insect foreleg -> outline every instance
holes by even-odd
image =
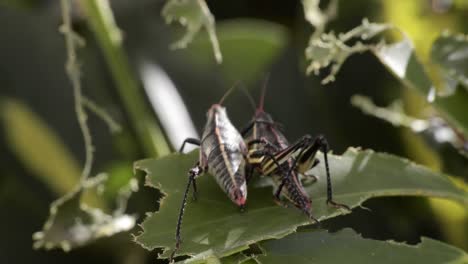
[[[255,124],[256,123],[252,121],[251,123],[250,121],[248,125],[241,129],[240,134],[243,136],[241,137],[245,137],[248,132],[252,129]]]
[[[197,165],[191,169],[190,168],[189,175],[195,175],[192,181],[193,191],[193,200],[197,200],[198,191],[197,190],[196,177],[202,173],[203,171],[203,170],[200,166],[198,162]]]
[[[179,150],[179,152],[181,152],[182,153],[187,142],[188,143],[195,145],[200,146],[201,143],[199,139],[193,138],[186,138],[183,142]]]

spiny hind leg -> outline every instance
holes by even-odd
[[[195,178],[201,174],[202,172],[203,174],[203,170],[200,166],[198,162],[194,167],[189,170],[189,178],[185,189],[184,194],[181,205],[177,222],[175,238],[176,242],[175,247],[173,251],[170,256],[170,261],[171,263],[173,259],[182,242],[181,235],[181,227],[184,213],[187,202],[187,198],[190,187],[193,183],[194,189],[194,196],[196,196]]]
[[[304,173],[315,166],[319,163],[315,156],[317,151],[320,150],[323,152],[325,166],[326,172],[327,194],[327,198],[326,202],[327,204],[336,208],[342,208],[351,211],[350,207],[344,204],[333,201],[333,195],[330,171],[328,160],[328,152],[329,146],[326,138],[322,135],[313,138],[309,135],[305,135],[296,143],[296,147],[292,147],[291,149],[296,149],[301,151],[298,154],[294,163],[293,168],[297,168],[300,173]]]

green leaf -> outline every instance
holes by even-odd
[[[370,115],[390,123],[394,126],[399,126],[408,128],[417,133],[421,133],[425,132],[435,138],[438,143],[443,143],[447,142],[451,144],[460,151],[460,153],[466,157],[468,157],[468,150],[464,140],[457,135],[444,120],[439,117],[430,117],[427,119],[421,119],[407,115],[404,110],[401,101],[397,100],[387,107],[382,107],[376,106],[370,98],[360,95],[353,95],[351,98],[351,104],[356,107],[362,110],[364,114]],[[450,103],[447,103],[447,109],[455,109],[462,106],[449,100]],[[439,134],[444,133],[443,137],[437,137],[437,134]]]
[[[424,263],[428,264],[432,263],[436,264],[443,263],[468,263],[468,255],[460,249],[454,247],[432,239],[422,238],[421,243],[415,246],[389,241],[380,241],[369,239],[364,239],[353,231],[349,229],[345,229],[341,231],[332,234],[322,230],[313,232],[296,233],[280,240],[273,240],[261,243],[261,247],[266,251],[266,255],[257,257],[261,262],[270,264],[281,263],[293,263],[297,264],[308,263],[379,263],[383,264],[388,263]]]
[[[374,54],[388,70],[406,86],[419,92],[422,96],[427,97],[429,101],[433,101],[436,95],[435,92],[435,88],[427,75],[423,66],[417,58],[415,54],[414,46],[410,39],[404,36],[401,41],[390,44],[378,46],[372,50]]]
[[[330,74],[321,82],[325,84],[334,80],[344,62],[352,55],[370,50],[392,74],[396,77],[407,87],[416,91],[428,100],[445,120],[455,129],[457,133],[461,133],[468,139],[468,118],[464,106],[468,105],[468,89],[459,89],[453,94],[437,94],[437,89],[427,74],[425,68],[416,56],[413,44],[409,38],[400,30],[388,24],[369,23],[365,18],[361,25],[345,33],[339,34],[329,33],[311,37],[306,52],[306,58],[311,61],[307,71],[317,73],[324,68],[331,66]],[[445,34],[434,42],[432,53],[432,59],[443,67],[446,78],[453,79],[465,85],[467,81],[468,62],[468,41],[465,35],[452,36]],[[399,30],[403,37],[401,41],[386,45],[382,40],[364,44],[359,40],[368,40],[379,35],[390,29]],[[359,39],[353,46],[346,43],[352,39]],[[448,84],[453,84],[453,81]]]
[[[391,25],[385,24],[370,23],[367,19],[364,19],[361,25],[345,33],[336,35],[334,32],[319,34],[321,35],[315,34],[310,38],[308,46],[305,51],[306,59],[310,61],[310,63],[307,69],[307,74],[313,73],[317,75],[319,71],[330,66],[331,68],[329,75],[323,79],[322,84],[326,84],[335,80],[335,77],[344,63],[351,55],[365,52],[381,45],[377,43],[365,44],[361,41],[368,40],[377,35],[391,28]],[[354,39],[358,40],[353,45],[347,44]]]
[[[108,177],[104,174],[100,174],[82,183],[73,191],[68,193],[51,204],[49,217],[44,225],[42,230],[33,234],[34,245],[34,249],[43,248],[47,249],[60,248],[67,252],[72,249],[92,242],[99,238],[111,236],[117,233],[130,230],[135,225],[136,217],[128,214],[124,214],[127,200],[131,193],[137,190],[137,184],[135,179],[129,181],[127,185],[122,187],[120,193],[115,197],[117,204],[116,209],[110,214],[105,213],[103,210],[89,206],[83,202],[84,193],[95,188],[102,189]]]
[[[206,55],[211,48],[208,39],[202,35],[194,40],[191,49],[186,50],[187,54],[196,62],[194,66],[196,69],[203,65],[203,71],[220,71],[229,84],[239,80],[248,81],[256,79],[259,75],[265,73],[266,69],[280,53],[286,45],[288,41],[288,36],[287,29],[279,24],[261,20],[251,19],[232,19],[234,20],[225,21],[218,23],[217,29],[217,33],[220,44],[223,48],[223,65],[215,65],[211,59]]]
[[[466,113],[466,108],[468,104],[468,90],[464,89],[457,89],[452,95],[446,96],[441,96],[436,98],[434,105],[440,112],[443,117],[453,126],[458,133],[462,133],[467,140],[468,136],[468,116]]]
[[[400,126],[409,128],[415,132],[419,133],[429,128],[430,126],[429,122],[424,119],[420,119],[407,115],[404,111],[402,103],[400,100],[396,100],[390,105],[386,107],[380,107],[374,104],[371,98],[356,94],[351,97],[351,104],[356,107],[363,111],[364,114],[370,115],[385,121],[395,126]]]
[[[402,41],[389,45],[384,45],[373,49],[374,53],[387,68],[392,73],[407,87],[416,91],[428,99],[444,119],[458,131],[468,137],[468,115],[466,115],[466,105],[468,105],[468,90],[464,89],[457,89],[453,94],[447,95],[437,95],[435,87],[427,74],[423,64],[416,58],[414,48],[410,40],[405,37]]]
[[[162,15],[166,21],[166,23],[170,23],[175,20],[187,28],[185,35],[178,41],[170,46],[177,49],[186,47],[193,39],[195,35],[199,32],[202,27],[204,27],[208,34],[212,45],[216,61],[220,64],[223,60],[215,30],[215,20],[204,0],[169,0],[163,8]]]
[[[262,240],[283,237],[295,231],[297,227],[312,223],[297,208],[285,208],[278,206],[273,202],[271,189],[267,188],[249,189],[247,212],[241,213],[220,189],[211,176],[205,175],[198,179],[199,199],[195,202],[190,201],[187,206],[182,228],[183,243],[179,252],[180,255],[192,255],[202,254],[209,256],[223,257],[245,249],[251,244]],[[409,161],[389,154],[375,153],[369,150],[363,151],[350,148],[341,156],[329,155],[335,200],[353,207],[358,206],[371,197],[408,195],[439,197],[452,199],[468,205],[468,194],[456,187],[445,175],[433,172]],[[161,257],[168,256],[175,243],[174,234],[182,196],[187,180],[187,171],[197,161],[198,152],[195,151],[187,155],[175,154],[158,159],[150,159],[136,162],[135,168],[147,172],[146,184],[160,190],[164,195],[161,201],[160,210],[149,215],[142,224],[143,232],[136,237],[136,241],[149,250],[162,247],[165,251]],[[322,220],[342,214],[343,212],[327,206],[324,170],[322,162],[310,172],[320,177],[318,183],[306,188],[313,201],[313,215]]]
[[[436,93],[436,88],[427,74],[424,66],[416,56],[413,44],[409,38],[401,31],[403,40],[390,44],[386,44],[382,41],[372,44],[364,44],[359,41],[352,46],[348,46],[346,42],[353,38],[368,39],[376,36],[390,29],[395,29],[391,25],[385,24],[370,23],[364,19],[361,25],[345,33],[337,35],[333,33],[323,34],[319,37],[311,39],[309,46],[306,50],[306,56],[311,62],[307,71],[316,73],[323,68],[331,66],[331,73],[321,82],[325,83],[333,81],[341,66],[350,55],[370,50],[391,73],[407,87],[416,91],[428,100],[448,123],[458,132],[468,138],[468,118],[464,106],[468,105],[468,89],[459,89],[451,94],[440,95]],[[443,58],[458,59],[453,61],[451,72],[462,72],[466,73],[464,56],[466,56],[465,39],[460,40],[461,37],[457,37],[457,45],[449,45],[444,41],[436,41],[433,52],[444,49],[443,55],[436,52],[436,59],[444,62]],[[464,80],[459,73],[458,78]],[[457,71],[452,68],[457,67]]]
[[[253,257],[247,256],[242,253],[237,253],[239,254],[234,254],[232,255],[221,259],[221,263],[228,264],[240,264],[244,263],[249,264],[255,264],[257,263]]]
[[[458,34],[460,35],[455,35],[445,32],[434,41],[431,51],[431,61],[438,64],[442,71],[446,82],[446,89],[452,92],[455,90],[458,83],[465,87],[468,91],[468,35]]]

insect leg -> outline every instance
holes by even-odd
[[[196,180],[195,177],[192,181],[192,185],[193,189],[192,198],[193,201],[196,201],[198,196],[198,192],[197,187]]]
[[[309,145],[310,137],[311,136],[307,135],[297,141],[297,142],[286,149],[276,154],[275,156],[279,156],[283,159],[287,157],[287,161],[288,160],[292,158],[293,160],[292,164],[287,172],[287,174],[283,179],[275,193],[275,197],[278,199],[281,192],[286,182],[290,177],[292,170],[295,170],[298,164],[298,161],[303,155],[307,150],[307,145]],[[299,153],[296,158],[291,157],[297,150],[300,150]]]
[[[317,166],[320,162],[320,160],[319,159],[315,159],[311,167],[311,169]]]
[[[253,176],[254,170],[256,168],[249,163],[247,163],[245,168],[246,174],[245,172],[246,178],[246,183],[248,184],[250,180]]]
[[[305,184],[309,184],[316,183],[318,180],[317,176],[314,175],[310,173],[306,172],[302,172],[301,175],[305,178],[301,181]],[[320,162],[320,160],[319,159],[315,159],[310,169],[311,169],[317,166]]]
[[[195,145],[200,146],[201,143],[199,139],[193,138],[186,138],[183,142],[179,150],[179,152],[183,152],[184,148],[187,142],[188,143]]]
[[[169,258],[169,262],[172,262],[176,252],[180,247],[180,245],[182,241],[180,236],[181,228],[182,221],[186,204],[187,202],[187,198],[190,187],[193,182],[194,185],[195,181],[195,178],[203,172],[203,171],[199,164],[197,163],[195,167],[191,168],[189,171],[189,177],[187,185],[184,194],[179,213],[176,229],[176,236],[175,234],[176,243],[175,247]]]
[[[248,123],[246,127],[245,125],[245,127],[241,129],[240,134],[243,136],[241,137],[245,137],[245,135],[252,129],[255,124],[255,123],[256,122],[252,121]]]
[[[290,181],[291,174],[291,170],[287,170],[286,167],[279,163],[275,156],[270,152],[266,150],[259,150],[254,152],[254,154],[258,155],[262,155],[267,157],[275,164],[276,168],[275,170],[279,170],[283,176],[283,178],[280,185],[276,191],[274,195],[275,201],[284,206],[285,205],[281,203],[280,194],[284,185],[287,181]]]
[[[276,199],[280,199],[280,194],[287,180],[289,180],[291,176],[291,172],[296,168],[298,159],[294,159],[294,160],[292,163],[292,164],[287,172],[286,176],[285,177],[284,176],[282,181],[278,187],[277,191],[276,189],[275,197]],[[299,155],[303,155],[302,154],[305,150],[306,149],[301,149]]]
[[[328,161],[327,153],[328,151],[328,143],[325,137],[321,135],[314,140],[313,146],[314,144],[315,146],[320,147],[323,153],[324,157],[326,171],[327,183],[327,204],[337,208],[343,208],[349,211],[351,211],[350,207],[344,204],[338,203],[333,200],[332,193],[331,177],[330,176]]]

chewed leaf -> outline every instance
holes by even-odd
[[[84,245],[102,237],[106,237],[111,236],[117,233],[130,230],[135,225],[136,217],[128,214],[124,214],[126,203],[121,200],[127,200],[131,192],[136,191],[137,186],[134,180],[130,180],[126,186],[122,187],[121,191],[116,198],[117,202],[117,207],[111,215],[98,208],[93,208],[82,202],[83,193],[92,188],[100,187],[107,179],[106,175],[99,175],[81,184],[76,190],[71,192],[60,198],[51,204],[49,217],[44,225],[43,230],[33,234],[34,248],[43,248],[48,249],[61,248],[65,251]]]
[[[465,87],[468,91],[468,35],[459,34],[457,35],[445,32],[435,40],[432,47],[431,56],[432,61],[440,66],[446,81],[446,91],[450,92],[454,92],[458,83]]]
[[[216,60],[218,63],[222,63],[222,57],[215,29],[215,20],[204,0],[169,0],[162,9],[162,14],[168,24],[175,20],[187,28],[185,35],[179,40],[172,45],[172,48],[184,48],[192,41],[194,37],[200,30],[203,26],[205,28],[209,36],[213,49]]]
[[[430,126],[429,121],[410,116],[405,113],[402,105],[400,100],[393,102],[389,107],[380,107],[374,104],[371,98],[364,96],[355,94],[351,98],[351,104],[356,107],[362,110],[365,114],[373,116],[380,119],[388,122],[395,126],[407,127],[414,131],[418,133],[428,129]]]
[[[453,94],[445,95],[438,95],[435,87],[427,74],[423,65],[416,56],[413,45],[409,39],[405,37],[402,41],[389,45],[384,45],[374,48],[373,52],[387,68],[393,74],[407,87],[416,91],[426,98],[437,109],[440,114],[454,129],[458,133],[464,135],[464,138],[468,138],[468,116],[465,112],[468,101],[468,89],[457,89]]]
[[[373,51],[376,56],[382,63],[392,73],[407,86],[419,92],[428,98],[428,101],[433,101],[435,98],[435,88],[427,75],[423,66],[417,58],[415,54],[414,46],[410,39],[404,36],[403,40],[395,43],[380,46],[373,49]]]
[[[427,119],[421,119],[409,116],[405,113],[401,103],[401,101],[397,101],[386,107],[382,107],[376,106],[370,98],[360,95],[353,95],[351,98],[351,104],[360,109],[366,114],[380,119],[390,123],[395,126],[407,127],[416,133],[424,133],[431,136],[438,143],[449,143],[460,151],[460,153],[467,157],[468,147],[465,139],[461,138],[453,128],[443,119],[437,116],[432,116]]]
[[[66,250],[89,242],[99,237],[112,235],[113,233],[120,232],[125,224],[129,224],[133,226],[135,221],[134,217],[122,214],[113,216],[105,214],[99,209],[94,209],[81,203],[85,202],[105,207],[105,200],[117,199],[119,203],[127,197],[129,185],[129,174],[125,177],[112,177],[112,181],[119,179],[125,181],[117,191],[120,195],[113,195],[112,198],[106,199],[99,196],[94,192],[82,197],[82,192],[102,183],[106,179],[98,176],[89,181],[86,187],[81,187],[78,191],[73,188],[79,183],[80,172],[76,161],[59,137],[47,125],[40,117],[19,101],[11,99],[4,99],[1,106],[0,119],[5,125],[8,142],[14,152],[27,168],[55,193],[63,197],[53,203],[50,211],[51,215],[41,232],[37,232],[34,236],[34,248],[42,247],[49,248],[60,247]],[[53,167],[50,163],[51,159],[55,162]]]
[[[407,87],[416,91],[426,98],[438,111],[440,115],[453,129],[458,134],[462,135],[462,142],[468,138],[468,117],[465,106],[468,105],[468,89],[457,89],[453,94],[439,95],[436,88],[427,74],[425,68],[415,54],[414,46],[410,39],[401,31],[403,40],[386,45],[383,40],[369,44],[364,44],[359,41],[350,46],[345,43],[354,37],[363,40],[377,36],[387,30],[395,28],[390,25],[373,23],[364,20],[361,25],[345,33],[337,35],[333,33],[322,34],[318,37],[312,37],[306,51],[306,58],[311,61],[307,71],[317,73],[324,68],[331,66],[331,72],[321,83],[327,83],[334,80],[336,75],[347,58],[353,54],[367,51],[371,51],[389,71]],[[433,50],[433,59],[445,67],[452,75],[457,77],[461,83],[466,82],[466,52],[466,36],[462,35],[448,39],[440,39],[435,42]]]
[[[423,238],[420,244],[415,246],[389,241],[381,241],[369,239],[364,239],[353,231],[349,229],[345,229],[336,233],[330,233],[323,231],[296,233],[280,240],[274,240],[261,243],[261,247],[265,250],[265,255],[257,258],[264,263],[294,263],[298,264],[307,263],[417,263],[468,263],[468,255],[460,249],[454,247],[432,239]]]
[[[321,34],[327,23],[331,20],[335,18],[337,14],[338,2],[337,0],[333,0],[329,2],[328,6],[323,10],[321,10],[319,5],[321,0],[302,0],[304,10],[304,14],[305,18],[309,23],[315,27],[316,32],[315,30],[314,34]]]
[[[319,74],[319,71],[330,66],[331,67],[330,74],[323,79],[322,83],[325,84],[334,81],[336,75],[345,61],[353,54],[360,53],[370,50],[382,45],[382,43],[378,42],[367,44],[365,44],[361,41],[367,40],[393,27],[387,24],[370,23],[368,20],[364,19],[361,25],[345,33],[337,35],[333,32],[320,34],[313,34],[305,51],[306,58],[310,63],[307,69],[307,73]],[[358,41],[352,45],[347,42],[353,39],[358,39]]]
[[[183,243],[178,254],[194,256],[200,254],[206,258],[227,256],[245,249],[250,244],[273,238],[281,238],[295,231],[298,226],[312,224],[307,217],[294,207],[284,208],[274,204],[272,197],[272,191],[268,188],[249,188],[247,211],[241,214],[237,207],[224,194],[210,175],[204,175],[197,180],[199,194],[197,202],[190,201],[187,206],[182,227],[182,237]],[[468,205],[468,195],[457,187],[443,174],[436,173],[402,158],[386,154],[350,149],[341,156],[330,155],[330,162],[335,200],[355,208],[371,197],[409,195],[439,197],[452,199]],[[163,248],[164,252],[160,257],[167,257],[174,246],[174,236],[180,204],[187,179],[187,171],[196,162],[198,151],[186,155],[174,154],[158,159],[150,159],[136,162],[135,168],[147,172],[147,185],[160,189],[163,195],[159,211],[149,215],[142,224],[143,232],[136,237],[136,241],[148,250]],[[326,205],[326,186],[323,162],[310,172],[319,177],[319,182],[306,188],[313,201],[313,215],[321,221],[345,213]]]

